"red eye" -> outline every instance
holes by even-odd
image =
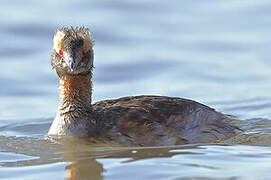
[[[82,55],[86,55],[86,53],[83,49],[82,54]]]
[[[61,50],[59,50],[59,54],[62,55],[63,55],[63,51]]]

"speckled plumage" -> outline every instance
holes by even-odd
[[[57,73],[60,78],[60,103],[57,114],[49,131],[48,135],[75,135],[86,136],[120,143],[144,146],[161,145],[169,145],[189,143],[209,142],[215,140],[230,137],[241,131],[239,128],[231,124],[232,119],[227,116],[220,113],[209,107],[191,100],[162,96],[133,96],[110,100],[102,101],[91,104],[92,86],[91,82],[93,63],[93,45],[88,29],[69,29],[65,28],[56,32],[54,40],[54,46],[52,54],[52,66],[56,69]],[[67,54],[80,54],[78,57],[73,57],[76,61],[76,68],[71,69],[65,56],[57,52],[63,48]],[[83,39],[83,45],[77,48],[75,44]],[[88,53],[80,55],[86,48]],[[85,32],[86,37],[81,35],[82,31]],[[71,51],[68,47],[73,47]]]
[[[93,110],[99,126],[100,131],[105,132],[105,136],[115,141],[134,144],[147,145],[168,145],[190,143],[207,142],[232,136],[241,131],[238,128],[230,124],[232,120],[227,116],[220,113],[209,107],[191,100],[162,96],[131,96],[118,99],[98,102],[92,105]]]

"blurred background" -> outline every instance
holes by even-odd
[[[58,77],[50,65],[50,58],[53,35],[57,28],[65,26],[79,26],[83,25],[90,28],[95,42],[95,60],[93,101],[114,98],[129,95],[152,94],[183,97],[196,100],[213,107],[225,113],[234,115],[241,119],[258,117],[265,118],[271,118],[271,72],[270,53],[271,43],[270,28],[271,2],[266,0],[257,1],[251,0],[204,1],[198,0],[194,1],[176,0],[171,1],[137,0],[124,1],[118,0],[113,1],[97,0],[90,1],[86,0],[57,1],[53,0],[41,1],[2,0],[0,6],[0,61],[1,65],[0,76],[0,118],[2,122],[22,121],[32,119],[47,118],[51,121],[55,114],[58,103]]]

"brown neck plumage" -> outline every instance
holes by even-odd
[[[92,134],[95,135],[96,133],[96,121],[93,114],[91,103],[92,86],[91,79],[91,73],[83,75],[72,75],[62,74],[58,73],[60,80],[60,103],[57,114],[52,124],[48,133],[50,135],[66,135],[75,134],[84,136]]]
[[[72,116],[75,116],[75,119],[79,118],[83,116],[88,116],[91,110],[91,101],[92,89],[91,74],[87,75],[63,75],[59,73],[58,72],[60,79],[60,102],[59,111],[60,115],[64,115],[64,114]]]

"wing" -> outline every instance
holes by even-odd
[[[93,110],[94,110],[100,132],[102,134],[108,138],[121,143],[135,144],[144,146],[149,145],[168,145],[190,143],[206,142],[217,139],[232,136],[237,133],[238,128],[230,124],[232,120],[228,117],[220,113],[209,107],[191,100],[161,96],[131,96],[123,98],[103,101],[93,104]]]

